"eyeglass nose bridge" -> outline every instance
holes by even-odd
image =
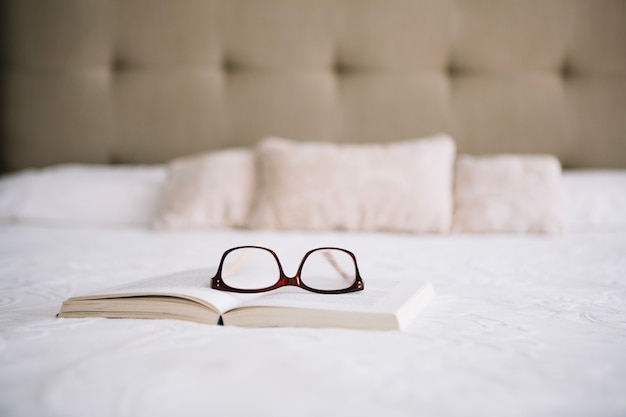
[[[277,254],[272,250],[268,248],[259,246],[250,246],[250,248],[262,249],[270,253],[274,259],[277,265],[278,269],[279,276],[278,281],[273,285],[269,288],[278,288],[284,286],[288,286],[303,287],[302,282],[300,276],[304,259],[301,261],[300,265],[296,271],[295,275],[291,277],[285,274],[283,266]]]
[[[298,287],[301,286],[301,280],[299,274],[294,275],[296,276],[290,277],[286,276],[282,271],[282,267],[281,270],[281,276],[279,284],[289,286],[294,286]]]
[[[275,260],[278,268],[278,275],[279,273],[278,281],[273,285],[269,288],[278,288],[284,286],[294,286],[298,287],[301,286],[301,282],[299,274],[299,271],[292,277],[286,275],[282,264],[279,258],[276,253],[272,250],[264,247],[256,247],[256,248],[265,250],[271,254]]]

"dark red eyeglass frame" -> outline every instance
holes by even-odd
[[[239,293],[257,293],[270,291],[285,286],[295,286],[315,293],[326,294],[342,294],[364,290],[364,285],[358,267],[355,255],[346,249],[334,247],[321,247],[310,250],[305,254],[300,262],[296,275],[293,277],[286,276],[277,254],[272,250],[268,248],[260,246],[238,246],[225,251],[222,257],[217,271],[210,284],[213,289]],[[230,287],[224,281],[222,277],[222,270],[224,261],[229,253],[241,249],[259,249],[267,251],[273,256],[277,263],[279,270],[279,276],[276,283],[268,287],[257,289],[243,289]],[[353,284],[346,289],[323,290],[310,287],[303,283],[300,277],[302,269],[307,258],[313,253],[322,250],[336,250],[341,251],[347,254],[352,258],[355,268],[355,280]]]

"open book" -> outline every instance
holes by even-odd
[[[312,293],[295,287],[285,287],[271,292],[252,294],[240,294],[211,289],[209,284],[214,271],[208,270],[192,270],[167,275],[88,295],[69,298],[64,302],[57,317],[155,318],[189,320],[203,323],[253,327],[287,326],[292,327],[329,327],[389,330],[405,328],[434,295],[432,284],[400,280],[367,280],[364,291],[328,295]]]

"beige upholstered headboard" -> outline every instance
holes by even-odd
[[[2,0],[2,95],[1,148],[4,170],[63,162],[124,163],[153,163],[206,149],[253,144],[268,134],[304,140],[372,142],[397,140],[442,132],[452,133],[462,153],[539,152],[556,154],[567,167],[626,167],[626,0],[79,0]]]

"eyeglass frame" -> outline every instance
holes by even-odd
[[[311,292],[322,294],[343,294],[364,290],[364,284],[359,271],[356,256],[350,251],[346,249],[335,247],[321,247],[312,249],[305,253],[299,265],[295,276],[289,277],[285,274],[281,263],[276,253],[271,249],[261,246],[249,245],[251,246],[239,246],[231,248],[225,251],[221,258],[220,263],[215,276],[211,278],[210,287],[217,290],[241,293],[259,293],[271,291],[286,286],[295,286]],[[257,289],[244,289],[232,287],[225,283],[222,274],[225,259],[229,253],[242,249],[260,249],[269,252],[274,258],[278,266],[279,276],[276,283],[268,287]],[[301,277],[302,269],[308,257],[313,253],[322,250],[337,250],[348,254],[352,259],[355,269],[355,280],[350,286],[344,289],[323,290],[310,287],[303,283]]]

